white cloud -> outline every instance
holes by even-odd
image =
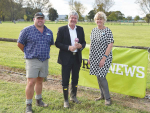
[[[57,10],[58,14],[61,15],[67,15],[69,12],[70,11],[69,6],[69,0],[50,0],[52,4],[52,7]],[[80,1],[86,8],[84,15],[86,15],[90,12],[89,11],[93,9],[93,4],[94,4],[93,0],[80,0]]]
[[[138,16],[142,17],[146,15],[142,15],[142,13],[139,7],[135,2],[135,0],[113,0],[115,1],[115,5],[109,10],[112,11],[120,11],[126,16],[124,17],[130,16],[135,17],[136,15],[140,15]],[[71,0],[51,0],[51,2],[53,6],[53,9],[54,7],[57,11],[59,15],[68,15],[69,11],[70,11],[68,2]],[[96,0],[76,0],[79,1],[86,7],[85,13],[82,15],[86,15],[90,12],[89,11],[93,9],[94,1]]]
[[[69,8],[68,1],[64,0],[50,0],[52,4],[52,7],[57,10],[58,14],[61,15],[68,15],[69,11]]]
[[[136,15],[143,16],[144,16],[141,12],[140,8],[139,8],[138,4],[135,3],[135,0],[115,0],[115,5],[109,10],[112,11],[121,11],[126,17],[129,16],[135,17]]]

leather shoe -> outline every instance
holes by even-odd
[[[105,100],[105,105],[110,106],[111,104],[111,99],[107,99],[109,100]]]
[[[36,99],[36,105],[42,107],[48,107],[48,104],[46,104],[42,101],[42,97],[41,99]]]
[[[101,97],[95,99],[95,101],[104,100],[104,97],[101,96]]]
[[[32,104],[27,104],[26,107],[26,113],[32,113]]]
[[[68,101],[64,101],[64,108],[69,108],[69,102]]]
[[[78,98],[74,97],[70,97],[70,101],[74,101],[72,102],[79,104],[82,103],[76,99]]]

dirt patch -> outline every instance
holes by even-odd
[[[150,99],[133,97],[125,95],[114,93],[111,92],[112,103],[116,103],[126,107],[133,108],[141,110],[144,110],[150,112]],[[22,84],[26,84],[26,76],[25,78],[24,74],[20,74],[12,71],[7,71],[6,69],[4,70],[0,70],[0,79],[9,82],[14,82]],[[61,76],[50,75],[46,78],[48,79],[47,81],[43,83],[43,88],[49,90],[55,90],[61,93],[62,93],[61,78]],[[78,97],[79,97],[83,96],[88,98],[88,100],[93,100],[98,97],[99,97],[99,93],[100,94],[98,89],[90,88],[88,87],[78,86]],[[150,92],[147,92],[147,95],[150,95]]]

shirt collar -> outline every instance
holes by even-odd
[[[68,28],[72,30],[70,26],[69,25],[68,23]],[[75,28],[73,29],[74,31],[77,27],[75,24]]]
[[[47,28],[44,24],[44,28],[43,33],[44,35],[44,32],[47,32]],[[35,26],[34,24],[33,27],[34,25],[34,29],[38,30]]]

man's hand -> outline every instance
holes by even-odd
[[[77,49],[77,47],[75,46],[69,46],[69,50],[73,52],[73,51]]]
[[[76,48],[78,49],[82,48],[82,45],[79,43],[75,43]]]
[[[24,45],[20,43],[17,43],[17,45],[24,53]]]

